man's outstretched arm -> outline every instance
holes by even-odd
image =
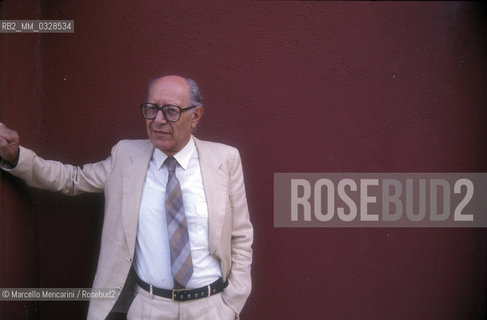
[[[33,187],[54,191],[58,191],[68,195],[75,195],[84,192],[103,192],[107,180],[113,168],[114,159],[113,155],[117,153],[118,144],[112,150],[112,156],[108,157],[106,160],[81,166],[74,166],[62,163],[58,161],[46,160],[39,157],[31,150],[19,146],[19,137],[17,133],[0,123],[0,168],[22,179],[29,185]]]

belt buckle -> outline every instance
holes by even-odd
[[[181,301],[179,300],[174,299],[176,298],[176,293],[187,290],[184,288],[180,289],[173,289],[172,292],[172,301]]]

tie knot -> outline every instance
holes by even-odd
[[[168,169],[171,174],[174,174],[177,164],[178,164],[176,159],[173,157],[168,157],[164,162],[164,164]]]

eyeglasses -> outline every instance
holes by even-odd
[[[177,122],[180,118],[182,112],[189,110],[198,106],[194,105],[186,108],[180,108],[179,106],[171,105],[167,105],[159,106],[155,104],[149,103],[145,103],[141,105],[141,109],[143,117],[148,120],[152,120],[156,118],[158,112],[161,110],[165,120],[169,122]]]

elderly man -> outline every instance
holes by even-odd
[[[149,87],[147,103],[141,105],[142,114],[145,118],[148,140],[123,140],[114,146],[109,157],[103,161],[78,167],[41,159],[32,151],[20,146],[17,133],[0,123],[0,167],[23,179],[31,186],[74,195],[84,192],[104,192],[106,201],[101,246],[97,270],[93,284],[93,288],[117,288],[120,294],[117,300],[91,300],[87,319],[105,319],[111,311],[128,311],[127,319],[237,319],[251,290],[250,270],[252,258],[253,229],[249,217],[240,158],[237,149],[221,144],[199,140],[191,134],[203,114],[198,87],[194,81],[177,76],[165,76],[152,81]]]

